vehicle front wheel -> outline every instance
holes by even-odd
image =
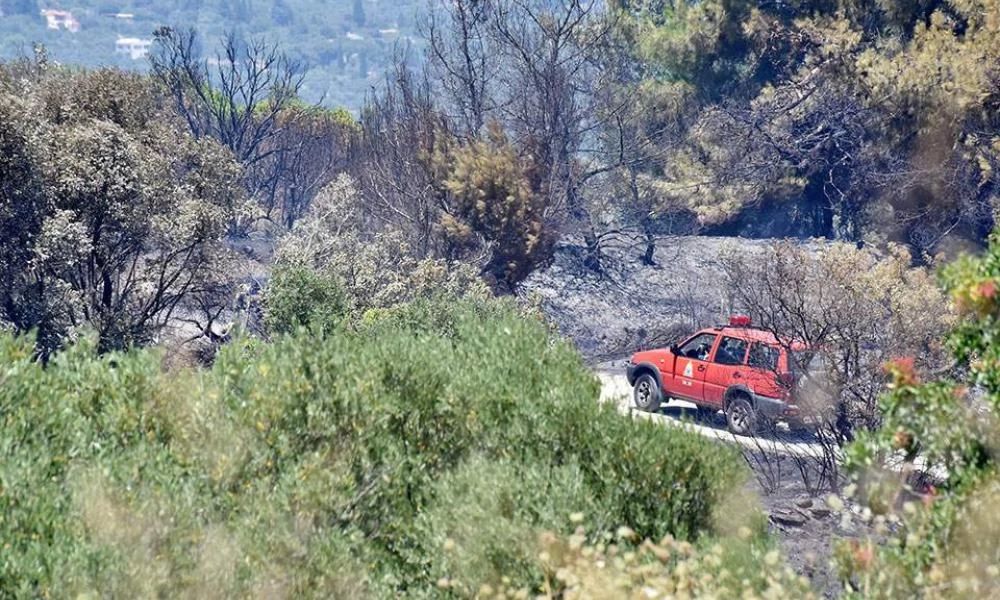
[[[662,393],[656,380],[650,373],[642,373],[635,382],[633,390],[633,395],[635,406],[640,410],[648,412],[658,412],[662,401]]]
[[[731,399],[727,406],[725,411],[729,430],[733,433],[739,435],[751,435],[756,432],[758,425],[758,417],[756,411],[750,401],[746,396],[740,395]]]

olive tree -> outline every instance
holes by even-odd
[[[220,252],[226,222],[239,201],[241,171],[230,152],[212,140],[193,138],[159,103],[147,78],[114,70],[71,72],[49,67],[20,71],[33,77],[14,76],[16,65],[5,67],[0,80],[0,181],[0,212],[3,230],[0,242],[0,318],[17,332],[37,331],[40,349],[46,354],[83,326],[97,329],[102,351],[150,341],[189,295],[214,285],[213,260]]]

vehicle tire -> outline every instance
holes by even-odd
[[[662,393],[656,380],[651,373],[646,372],[639,376],[634,385],[633,390],[633,397],[636,408],[643,411],[650,412],[658,412],[662,401]]]
[[[739,435],[751,435],[757,432],[758,424],[758,415],[751,402],[747,396],[741,394],[733,397],[728,403],[725,410],[728,428],[733,433]]]

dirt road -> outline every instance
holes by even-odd
[[[738,444],[752,450],[779,455],[798,456],[806,458],[822,457],[824,449],[813,437],[806,434],[794,434],[781,428],[772,435],[770,433],[757,436],[742,436],[731,433],[727,430],[724,416],[720,413],[713,422],[698,421],[695,405],[687,402],[673,400],[661,407],[658,413],[647,413],[635,409],[632,400],[632,390],[625,377],[623,367],[615,367],[613,363],[600,366],[596,371],[602,385],[601,400],[614,403],[623,414],[630,414],[636,417],[650,419],[667,426],[683,427],[704,436],[725,442]]]

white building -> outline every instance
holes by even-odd
[[[63,29],[74,33],[80,30],[80,25],[73,15],[70,11],[66,11],[51,9],[44,9],[40,11],[42,16],[46,19],[47,27],[54,30]]]
[[[115,53],[129,56],[134,60],[138,60],[146,57],[152,44],[152,40],[126,37],[121,37],[116,41],[115,48]]]

